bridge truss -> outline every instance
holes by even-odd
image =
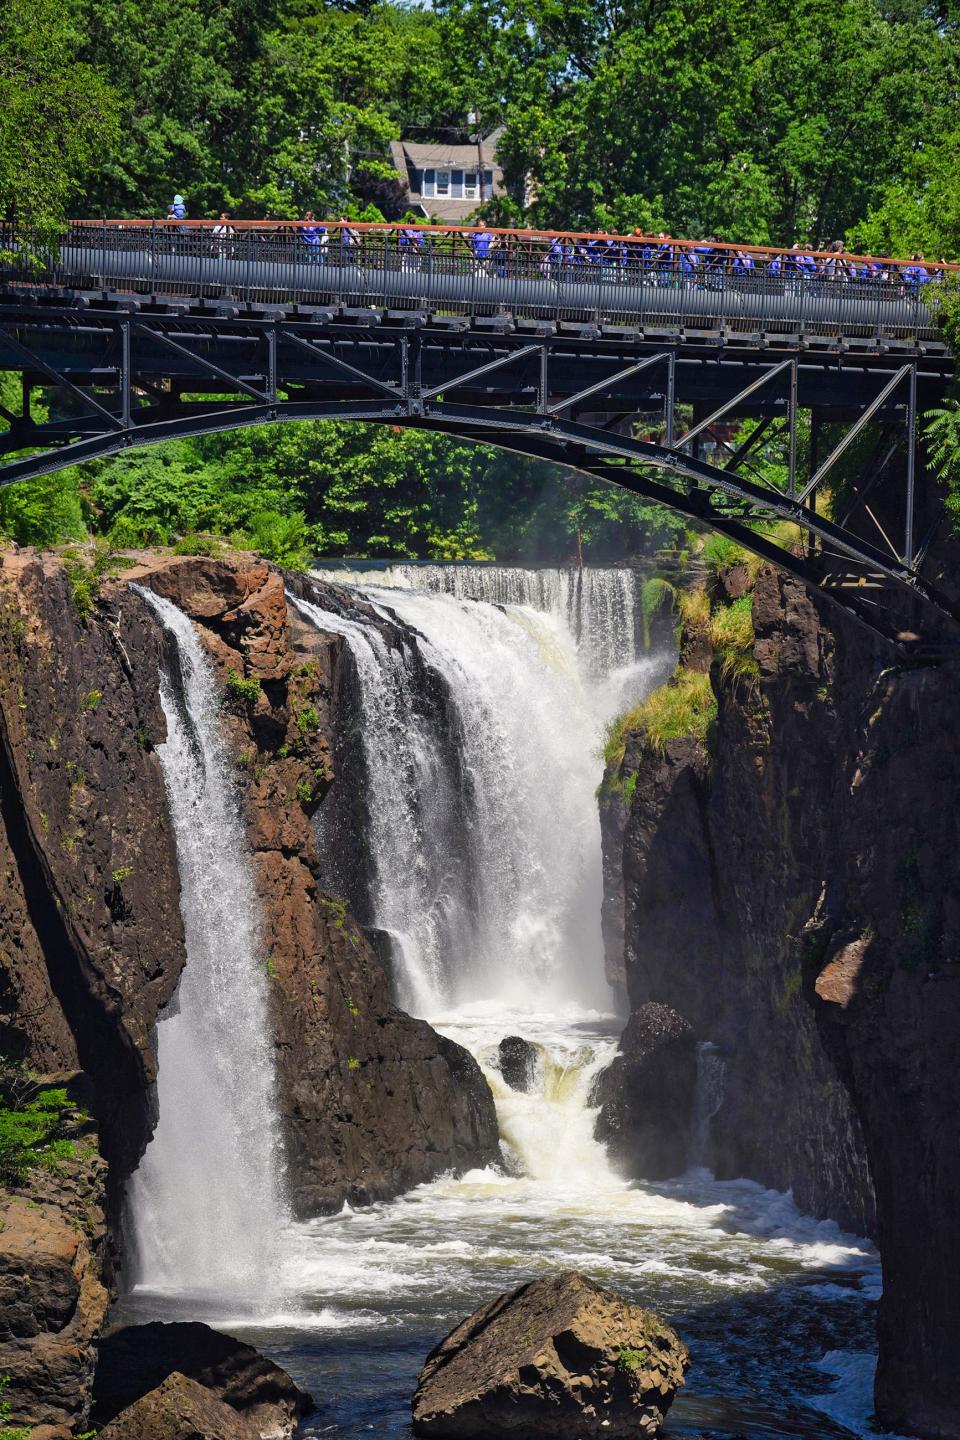
[[[329,419],[386,423],[443,432],[560,463],[665,505],[720,532],[799,578],[878,634],[909,647],[904,631],[927,631],[925,618],[960,620],[960,611],[923,573],[932,533],[917,530],[917,409],[937,402],[945,392],[952,363],[939,346],[906,341],[856,345],[840,337],[699,331],[683,325],[644,329],[404,310],[264,305],[9,287],[0,293],[0,368],[21,373],[21,405],[1,412],[8,428],[0,436],[0,486],[160,441],[283,421]],[[816,505],[838,462],[862,435],[874,443],[857,479],[845,475],[843,515],[830,519]],[[843,437],[801,471],[800,414],[845,423]],[[758,422],[745,442],[705,458],[701,447],[719,424],[748,416]],[[759,447],[779,435],[788,457],[785,489],[769,484],[756,462]],[[882,480],[897,471],[897,524],[875,502]],[[32,416],[32,394],[54,388],[61,402],[45,421]],[[660,416],[656,439],[635,439],[630,419]],[[681,431],[677,412],[692,405],[695,421]],[[800,528],[801,541],[784,537],[783,521]],[[913,608],[892,602],[894,591],[917,602]]]

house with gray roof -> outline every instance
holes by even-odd
[[[499,127],[475,142],[460,144],[436,142],[393,141],[390,147],[393,162],[406,189],[409,208],[413,211],[420,210],[424,216],[455,224],[466,223],[483,201],[504,193],[503,172],[496,160],[496,147],[504,128]],[[482,157],[482,193],[479,178]]]

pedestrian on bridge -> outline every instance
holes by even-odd
[[[303,244],[307,247],[307,254],[313,263],[322,264],[324,260],[324,250],[328,240],[326,228],[318,225],[313,210],[306,210],[303,217],[304,222],[300,231]]]
[[[489,260],[494,247],[495,237],[488,229],[485,222],[482,218],[477,221],[477,227],[468,237],[468,243],[475,258],[475,273],[486,273],[488,268]]]
[[[187,213],[184,198],[180,193],[175,193],[166,215],[168,221],[187,219]],[[189,232],[189,228],[185,225],[171,227],[176,233],[186,236]]]

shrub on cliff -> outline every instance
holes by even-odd
[[[667,682],[649,695],[637,706],[612,721],[608,727],[604,749],[604,760],[611,770],[618,771],[624,758],[627,736],[634,731],[642,730],[647,746],[662,753],[668,741],[687,737],[705,742],[711,724],[717,714],[717,705],[708,674],[679,668]]]
[[[67,1136],[66,1114],[75,1112],[65,1089],[47,1086],[18,1067],[8,1066],[0,1074],[0,1185],[8,1188],[22,1183],[30,1169],[35,1165],[52,1166],[73,1153],[73,1143]]]

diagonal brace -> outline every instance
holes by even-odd
[[[793,360],[786,360],[778,364],[751,383],[703,420],[688,430],[674,442],[674,447],[680,449],[729,413],[735,411],[738,406],[774,378],[793,365]]]
[[[569,409],[596,394],[609,390],[615,385],[656,364],[669,361],[670,357],[669,353],[663,352],[646,358],[621,370],[608,378],[598,382],[575,394],[545,408],[544,413],[548,415],[554,415]]]
[[[403,398],[400,389],[391,383],[377,379],[326,350],[321,350],[311,342],[289,331],[281,329],[278,336],[279,340],[296,345],[314,358],[330,365],[357,380],[399,401]]]
[[[183,358],[187,359],[215,377],[228,383],[231,388],[240,390],[263,403],[271,403],[271,397],[246,383],[190,349],[173,340],[161,331],[152,329],[136,321],[132,328],[139,334],[159,342]]]
[[[798,497],[798,502],[802,505],[817,488],[830,470],[856,437],[869,422],[901,382],[911,373],[912,367],[905,364],[893,377],[864,411],[822,463]]]
[[[530,345],[499,358],[444,382],[423,392],[421,398],[425,400],[433,398],[448,391],[459,388],[471,381],[502,368],[528,356],[539,352],[541,347],[537,345]]]
[[[0,337],[3,341],[28,361],[31,367],[49,376],[56,385],[66,390],[81,402],[84,407],[105,419],[112,428],[121,431],[127,428],[123,420],[101,405],[85,391],[67,379],[45,361],[21,343],[6,329],[0,328]]]

